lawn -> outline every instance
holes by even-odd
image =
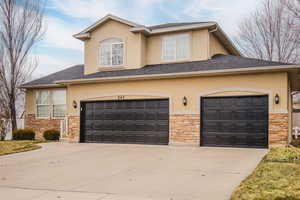
[[[275,148],[271,149],[269,153],[265,157],[257,167],[253,173],[243,181],[232,196],[232,200],[300,200],[300,148],[290,147],[285,148]]]
[[[23,152],[38,149],[42,147],[36,144],[43,142],[45,142],[46,141],[36,140],[19,140],[17,141],[0,141],[0,156],[14,153]]]

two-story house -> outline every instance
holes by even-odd
[[[206,146],[261,147],[266,148],[279,145],[286,145],[291,138],[292,122],[291,118],[292,104],[291,92],[300,89],[300,66],[243,57],[231,41],[216,22],[170,23],[147,27],[112,15],[108,15],[74,36],[84,43],[84,65],[77,65],[22,85],[26,90],[26,127],[34,129],[37,133],[37,137],[42,137],[42,132],[50,128],[59,129],[61,119],[67,119],[67,135],[64,139],[75,142],[122,143],[155,144],[176,144]]]

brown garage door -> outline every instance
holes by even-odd
[[[133,100],[111,101],[88,102],[82,103],[81,120],[81,142],[115,143],[124,143],[147,144],[168,144],[169,140],[169,103],[168,99],[155,99],[151,100]]]
[[[214,146],[237,147],[268,147],[268,96],[241,96],[239,97],[209,97],[201,99],[201,146]]]

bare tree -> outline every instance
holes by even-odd
[[[288,10],[293,14],[296,19],[297,17],[299,21],[300,19],[300,0],[281,0],[283,5],[285,5]]]
[[[3,106],[8,110],[11,121],[11,125],[13,130],[17,128],[16,115],[16,102],[21,92],[19,88],[18,88],[33,71],[36,65],[31,56],[31,51],[35,44],[42,39],[44,33],[43,26],[43,21],[45,1],[41,0],[0,0],[0,88],[1,86],[0,94],[0,98],[2,102],[1,106]]]
[[[247,18],[244,19],[239,26],[239,30],[237,38],[235,40],[244,55],[251,57],[273,61],[287,62],[294,63],[299,62],[300,36],[299,32],[294,29],[294,27],[297,22],[297,18],[289,12],[287,12],[287,6],[285,6],[282,0],[265,0],[260,8],[259,8]]]

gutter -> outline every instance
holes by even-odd
[[[124,76],[110,77],[95,78],[81,79],[65,80],[55,81],[56,84],[73,84],[88,83],[111,82],[119,82],[123,81],[142,80],[160,79],[181,78],[189,77],[210,76],[220,75],[239,74],[253,73],[264,72],[271,72],[291,70],[299,69],[300,71],[300,65],[290,65],[286,66],[281,66],[255,67],[235,69],[215,70],[204,71],[188,72],[184,72],[164,74],[141,75]]]
[[[19,88],[23,89],[38,88],[48,88],[53,87],[58,88],[65,87],[64,85],[56,84],[41,84],[37,85],[27,85],[29,86],[23,85],[19,86]]]
[[[142,26],[143,27],[134,27],[129,30],[132,32],[143,32],[147,34],[148,35],[163,33],[177,31],[187,30],[192,29],[201,29],[208,28],[212,26],[216,25],[216,23],[210,22],[208,23],[203,24],[199,24],[185,25],[172,27],[162,28],[151,30],[146,27]]]

